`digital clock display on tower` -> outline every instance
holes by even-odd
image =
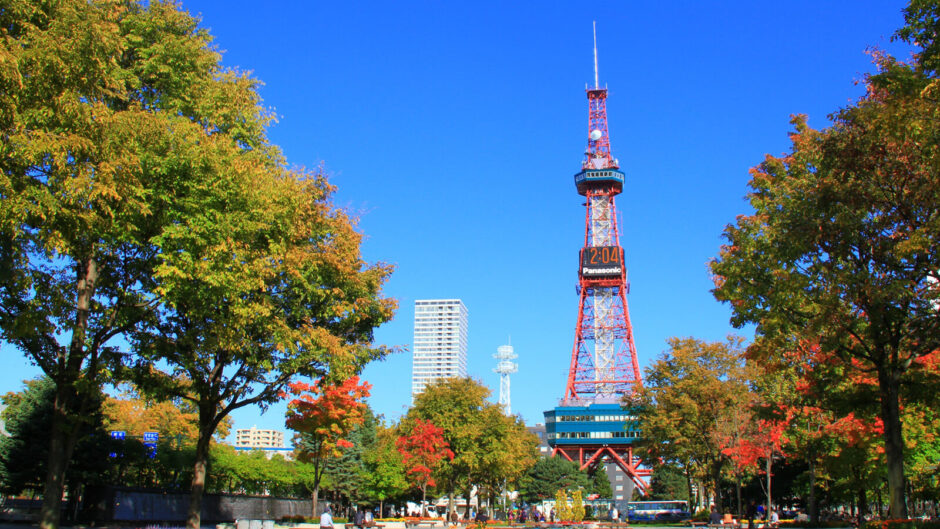
[[[600,246],[598,247],[586,247],[581,250],[581,264],[580,273],[581,277],[589,278],[614,277],[621,276],[623,271],[623,251],[621,247],[617,246]]]

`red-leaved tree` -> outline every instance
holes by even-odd
[[[426,515],[425,501],[427,487],[436,485],[432,476],[434,471],[445,457],[450,460],[454,460],[454,452],[449,448],[449,444],[443,437],[443,429],[437,427],[431,422],[420,419],[416,419],[402,429],[406,432],[397,439],[396,444],[398,451],[403,455],[403,462],[408,476],[412,476],[416,485],[422,492],[422,515]]]
[[[722,448],[722,453],[730,458],[736,470],[740,472],[757,469],[759,474],[764,474],[766,478],[765,486],[767,514],[773,509],[772,496],[772,463],[774,458],[783,455],[783,436],[789,424],[789,416],[784,420],[778,420],[758,419],[748,424],[742,435],[734,438]],[[763,460],[764,468],[759,469]]]
[[[333,384],[326,383],[321,379],[312,384],[297,382],[290,384],[289,393],[295,397],[288,405],[286,425],[298,433],[295,448],[298,459],[312,464],[314,471],[312,490],[313,516],[318,515],[318,505],[319,487],[327,458],[340,456],[340,449],[353,446],[345,437],[356,427],[363,423],[366,405],[362,400],[368,396],[371,385],[366,382],[359,383],[359,376],[353,376],[339,383]]]

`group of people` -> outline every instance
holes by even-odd
[[[779,527],[779,516],[776,510],[772,509],[767,513],[763,507],[757,505],[756,501],[752,500],[747,507],[744,517],[748,523],[748,529],[755,529],[756,524],[763,519],[771,528],[775,528]],[[715,505],[712,505],[709,520],[709,525],[738,525],[740,522],[735,519],[731,513],[720,513]]]
[[[372,511],[368,509],[357,509],[353,517],[353,525],[359,529],[372,527],[375,525]]]
[[[495,513],[495,519],[500,520],[507,520],[514,523],[525,523],[529,521],[540,522],[548,521],[545,515],[537,507],[529,507],[527,508],[514,508],[505,512],[498,510]],[[470,517],[474,520],[478,522],[484,522],[489,519],[485,509],[481,509]]]
[[[357,509],[353,516],[353,525],[359,529],[367,528],[375,526],[373,512],[368,509]],[[319,519],[319,525],[320,529],[333,529],[334,525],[331,508],[327,505],[322,512]]]

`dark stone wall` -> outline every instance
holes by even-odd
[[[189,501],[189,493],[150,491],[113,487],[101,487],[86,491],[80,518],[84,522],[117,522],[126,521],[185,522]],[[277,520],[287,516],[312,516],[312,500],[220,494],[207,494],[203,496],[202,521],[207,523],[233,522],[239,519]]]

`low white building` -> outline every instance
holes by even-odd
[[[278,430],[268,429],[259,429],[255,426],[248,429],[237,429],[236,432],[235,448],[262,449],[285,449],[284,432]]]

